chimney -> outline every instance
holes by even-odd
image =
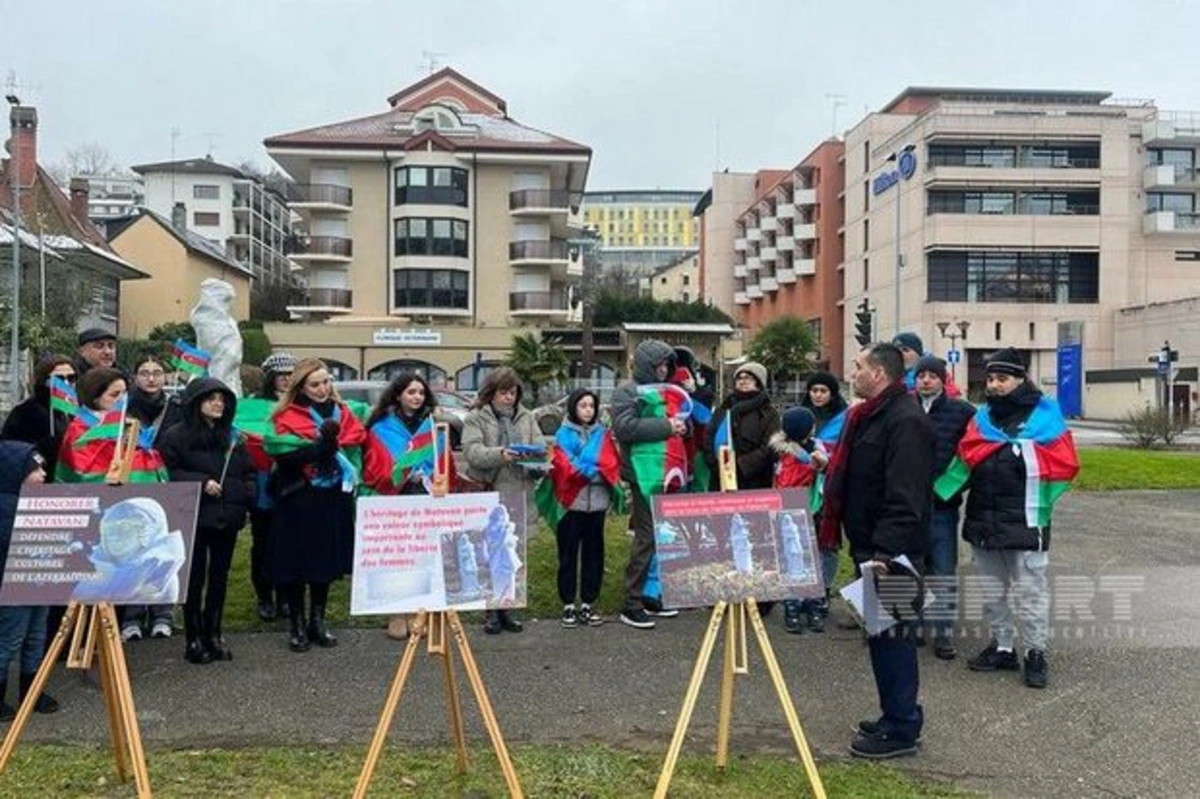
[[[37,113],[35,108],[27,106],[13,106],[10,113],[11,135],[9,150],[16,167],[17,180],[21,189],[31,188],[35,182],[37,171]]]
[[[185,204],[181,201],[175,203],[172,210],[171,222],[173,227],[180,233],[185,233],[187,229],[187,213]]]
[[[70,181],[69,190],[71,214],[79,221],[86,220],[89,216],[88,202],[89,198],[89,183],[86,178],[72,177]]]

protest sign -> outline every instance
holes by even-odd
[[[117,486],[101,484],[57,484],[24,486],[19,500],[0,591],[0,605],[64,605],[70,602],[128,604],[179,604],[185,597],[200,494],[199,483],[158,483]]]
[[[821,569],[805,491],[758,490],[719,493],[659,495],[653,498],[656,552],[659,565],[663,604],[673,608],[704,607],[720,601],[739,602],[750,598],[760,601],[823,596]]]
[[[363,497],[358,500],[350,613],[355,615],[450,610],[473,610],[523,607],[526,602],[526,525],[524,496],[490,492],[441,496],[387,496]]]

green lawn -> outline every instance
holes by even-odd
[[[147,754],[150,778],[155,797],[345,797],[352,793],[366,753],[366,747],[256,748],[231,750],[154,750]],[[595,799],[651,795],[664,759],[660,754],[639,754],[595,746],[574,747],[522,746],[510,751],[524,793],[530,797],[565,797]],[[109,751],[97,748],[30,745],[18,747],[3,777],[2,795],[32,799],[36,797],[134,797],[133,784],[118,784]],[[372,782],[371,797],[504,797],[503,778],[493,755],[484,742],[472,742],[470,772],[462,778],[455,774],[452,750],[384,750]],[[723,775],[714,768],[711,756],[684,754],[672,781],[671,796],[724,799],[811,796],[805,772],[798,758],[777,756],[734,757]],[[821,778],[828,796],[867,799],[905,799],[909,797],[972,797],[944,784],[916,780],[894,769],[858,762],[821,764]]]
[[[1089,448],[1080,448],[1081,471],[1074,487],[1081,490],[1115,490],[1200,488],[1200,453],[1145,450],[1121,448]]]

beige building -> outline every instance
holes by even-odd
[[[777,170],[766,170],[756,173],[715,172],[712,176],[712,186],[701,197],[693,211],[698,223],[699,259],[701,292],[704,300],[733,318],[739,317],[739,309],[735,302],[735,222],[756,197],[760,190],[777,181],[785,172]]]
[[[236,292],[232,312],[237,320],[249,319],[249,306],[251,271],[226,254],[222,248],[210,240],[188,230],[180,207],[173,222],[145,208],[135,215],[107,222],[106,229],[110,245],[123,258],[140,266],[150,279],[131,282],[123,287],[119,326],[122,335],[129,338],[143,338],[158,325],[186,320],[199,298],[199,287],[204,280],[214,278],[228,282]]]
[[[1109,102],[1108,93],[910,88],[878,112],[869,115],[847,133],[845,151],[843,302],[849,308],[866,299],[875,313],[875,338],[889,339],[899,330],[918,332],[928,349],[946,357],[951,342],[939,333],[938,323],[970,322],[956,379],[979,386],[985,354],[1005,345],[1025,352],[1034,378],[1054,390],[1059,322],[1083,322],[1084,367],[1088,371],[1147,364],[1121,348],[1120,309],[1195,296],[1200,288],[1200,219],[1196,207],[1196,149],[1200,144],[1200,127],[1186,117],[1162,113],[1151,104]],[[845,315],[845,361],[856,351],[853,314]]]
[[[694,252],[685,255],[674,262],[658,269],[652,275],[640,279],[639,288],[641,295],[660,301],[671,301],[692,302],[701,299],[699,287],[699,254]]]
[[[302,265],[308,300],[291,311],[302,323],[270,327],[271,342],[299,354],[329,357],[343,377],[383,378],[409,368],[421,370],[435,383],[452,381],[460,388],[474,388],[475,363],[503,359],[513,334],[525,328],[567,324],[576,318],[572,280],[582,274],[582,261],[567,239],[584,223],[579,209],[591,159],[590,148],[515,122],[501,98],[450,69],[444,69],[390,97],[384,113],[268,138],[267,151],[300,185],[302,200],[291,205],[303,216],[308,235],[292,259]]]

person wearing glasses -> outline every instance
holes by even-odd
[[[56,377],[73,386],[76,379],[76,370],[70,358],[62,355],[45,355],[35,366],[31,396],[14,407],[6,419],[0,434],[0,439],[18,441],[33,444],[46,465],[47,474],[53,474],[62,437],[70,421],[70,416],[61,411],[52,410],[50,402],[50,380]]]

